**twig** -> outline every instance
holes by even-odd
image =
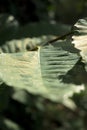
[[[69,33],[59,36],[53,39],[48,41],[41,46],[43,46],[48,44],[53,43],[57,41],[62,39],[62,40],[66,38],[66,36],[68,36],[72,34],[73,34],[73,32],[69,32]]]

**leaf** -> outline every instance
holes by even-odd
[[[50,39],[51,39],[55,36],[42,36],[40,37],[26,38],[18,39],[20,40],[15,39],[10,41],[6,41],[5,44],[4,44],[0,47],[0,51],[5,53],[9,53],[22,52],[29,51],[37,49],[37,47],[43,45],[41,44],[49,40]]]
[[[79,48],[80,54],[81,55],[84,62],[87,62],[87,18],[84,19],[81,19],[77,21],[77,22],[74,26],[73,30],[76,32],[72,37],[73,41],[72,42],[75,46],[78,50]]]
[[[51,45],[43,47],[42,47],[37,50],[39,51],[29,52],[17,53],[7,54],[3,54],[5,53],[0,54],[0,77],[3,82],[4,83],[15,88],[26,90],[27,92],[32,94],[35,95],[39,95],[46,98],[52,100],[50,101],[58,102],[62,103],[69,107],[73,109],[75,106],[75,105],[71,99],[68,97],[70,97],[74,94],[73,93],[77,92],[77,93],[84,89],[84,85],[76,85],[73,80],[73,82],[67,82],[67,77],[72,80],[73,77],[67,76],[67,74],[74,66],[77,62],[79,58],[76,53],[71,53],[62,49],[62,47],[54,47]],[[65,81],[62,79],[65,78]]]

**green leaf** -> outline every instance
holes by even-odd
[[[79,19],[76,24],[75,24],[73,29],[75,32],[76,33],[72,36],[73,40],[72,42],[75,46],[80,52],[80,56],[81,55],[84,62],[87,62],[87,18],[83,19]]]
[[[71,97],[73,94],[74,93],[84,89],[84,85],[78,84],[80,85],[76,85],[76,83],[74,83],[73,78],[70,74],[68,75],[67,75],[70,70],[72,70],[72,69],[77,62],[79,58],[76,53],[70,53],[69,51],[65,51],[62,47],[57,47],[50,45],[48,46],[42,47],[38,49],[38,51],[31,52],[17,53],[8,54],[4,53],[0,54],[0,77],[1,79],[6,85],[11,86],[15,88],[26,90],[26,91],[35,95],[39,95],[46,98],[51,100],[52,101],[59,102],[64,104],[71,108],[75,107],[74,103],[72,101],[69,97]],[[64,41],[64,43],[62,42],[64,45],[65,43]],[[57,43],[60,44],[61,42]]]

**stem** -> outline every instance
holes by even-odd
[[[68,36],[72,34],[73,34],[73,32],[69,32],[69,33],[59,36],[57,36],[57,37],[53,39],[48,41],[41,46],[43,46],[48,44],[53,43],[57,41],[62,39],[62,40],[66,38],[66,36]]]

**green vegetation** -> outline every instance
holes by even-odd
[[[26,1],[28,0],[16,1],[6,0],[6,6],[1,1],[0,8],[0,27],[0,130],[87,130],[87,67],[87,45],[86,41],[87,33],[87,18],[81,19],[80,18],[87,15],[86,9],[87,3],[85,0],[79,0],[75,1],[69,0],[48,0],[50,1],[44,0],[45,1],[38,0]],[[33,6],[32,14],[30,13],[31,9],[27,10],[28,6]]]

